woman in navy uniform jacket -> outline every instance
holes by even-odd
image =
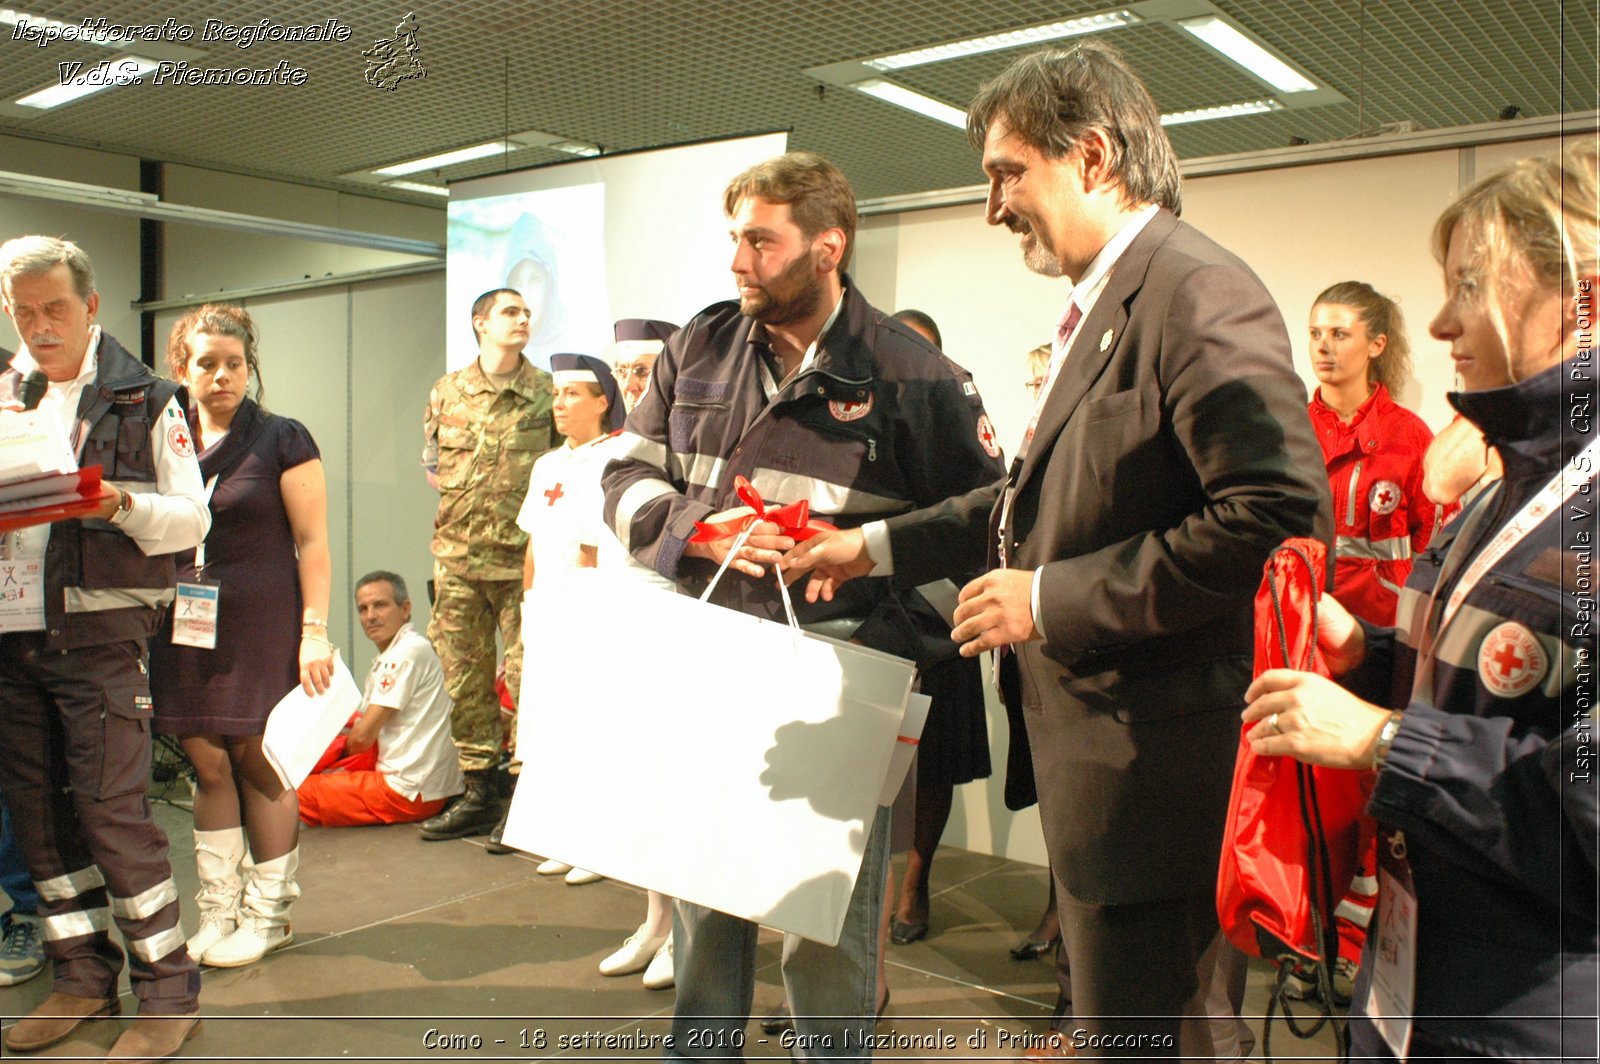
[[[1473,186],[1438,220],[1433,243],[1445,270],[1446,301],[1430,331],[1448,344],[1463,388],[1450,399],[1501,454],[1506,473],[1438,537],[1415,566],[1401,597],[1394,630],[1357,624],[1335,603],[1321,613],[1323,650],[1348,689],[1313,675],[1276,669],[1260,676],[1246,694],[1255,752],[1378,772],[1369,810],[1379,822],[1380,898],[1352,1014],[1352,1057],[1385,1060],[1407,1048],[1410,1056],[1595,1060],[1597,788],[1593,752],[1595,380],[1592,322],[1597,273],[1597,143],[1590,136],[1564,154],[1526,160]],[[1385,963],[1410,944],[1414,949],[1414,980]]]

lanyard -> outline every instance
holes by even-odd
[[[197,579],[203,579],[204,570],[206,562],[206,542],[203,538],[195,549],[195,570]],[[214,474],[207,482],[205,486],[205,502],[208,508],[221,474]]]
[[[1579,475],[1581,470],[1593,468],[1595,457],[1600,454],[1600,438],[1593,440],[1526,503],[1511,520],[1490,542],[1467,569],[1447,600],[1440,624],[1441,629],[1450,622],[1463,601],[1482,576],[1528,535],[1547,515],[1563,506],[1588,478]]]
[[[1430,683],[1440,637],[1478,582],[1549,515],[1559,510],[1592,476],[1581,476],[1582,471],[1593,469],[1596,457],[1600,454],[1600,438],[1596,438],[1553,476],[1500,530],[1470,562],[1447,598],[1436,629],[1430,636],[1426,634],[1413,692],[1421,692]],[[1472,537],[1466,533],[1473,530],[1466,522],[1446,557],[1428,607],[1427,616],[1433,617],[1440,590],[1448,583],[1455,570],[1467,561],[1461,550]]]

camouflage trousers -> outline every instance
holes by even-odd
[[[451,727],[463,771],[494,768],[498,763],[502,737],[501,709],[494,685],[498,662],[496,628],[505,647],[506,681],[514,697],[519,692],[522,655],[520,616],[521,580],[474,580],[435,566],[435,600],[427,634],[442,662],[447,690],[453,701]]]

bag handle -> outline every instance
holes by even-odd
[[[752,522],[739,532],[721,564],[703,592],[699,597],[699,601],[707,602],[734,558],[749,538],[756,524]],[[793,607],[791,598],[781,570],[774,566],[774,571],[788,624],[792,629],[800,629]]]

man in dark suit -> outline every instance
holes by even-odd
[[[1268,552],[1284,538],[1311,533],[1328,506],[1327,488],[1281,316],[1262,284],[1244,263],[1181,221],[1177,162],[1147,91],[1111,48],[1088,42],[1024,57],[980,90],[967,119],[990,183],[986,220],[1019,233],[1027,267],[1071,282],[1048,377],[1023,445],[1005,480],[934,507],[800,545],[784,561],[793,572],[815,568],[807,596],[829,596],[837,583],[868,571],[910,586],[988,559],[990,571],[964,588],[953,634],[967,656],[1001,647],[1004,698],[1020,701],[1032,750],[1045,837],[1057,881],[1074,1019],[1028,1055],[1214,1056],[1203,1004],[1220,946],[1214,892],[1231,772],[1252,655],[1252,600]]]

